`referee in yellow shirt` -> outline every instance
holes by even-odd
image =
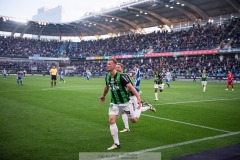
[[[56,65],[53,65],[50,71],[48,72],[50,72],[51,80],[51,87],[53,87],[53,83],[55,88],[56,84],[57,76],[58,72],[55,66]]]

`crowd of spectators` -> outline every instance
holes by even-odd
[[[202,50],[215,49],[220,47],[224,49],[223,41],[233,38],[234,39],[232,43],[231,47],[239,47],[240,45],[239,41],[240,33],[240,21],[238,18],[234,18],[222,25],[214,25],[208,22],[205,26],[195,25],[188,30],[183,30],[176,32],[170,32],[166,31],[162,32],[154,32],[146,35],[140,34],[127,35],[119,37],[104,39],[106,40],[84,41],[76,44],[78,45],[71,50],[69,50],[69,56],[85,55],[86,56],[99,56],[117,55],[146,53],[149,51],[157,53],[166,52],[171,52],[193,50]]]
[[[186,60],[186,57],[182,57],[176,58],[173,57],[161,58],[141,59],[128,59],[120,60],[118,61],[124,65],[124,71],[128,73],[133,73],[133,67],[136,63],[139,65],[143,76],[152,76],[155,68],[164,74],[167,68],[175,75],[178,76],[190,77],[194,75],[199,76],[204,68],[209,76],[226,76],[229,70],[236,76],[240,76],[240,64],[239,60],[234,58],[233,56],[227,57],[227,56],[221,61],[219,56],[195,56],[197,57],[190,58]],[[74,74],[83,76],[85,74],[86,70],[90,70],[93,74],[93,75],[102,76],[106,74],[106,61],[83,61],[79,62],[74,62],[70,63],[77,68]]]
[[[220,55],[210,55],[206,56],[184,57],[169,57],[155,58],[133,59],[123,59],[118,61],[124,65],[124,72],[129,73],[134,73],[133,67],[136,63],[140,66],[141,72],[143,77],[148,78],[153,77],[153,69],[157,69],[159,71],[163,74],[165,73],[166,69],[170,69],[173,75],[183,77],[192,77],[193,75],[200,76],[203,69],[207,72],[209,76],[226,76],[229,70],[236,76],[240,77],[240,60],[235,58],[234,55],[227,55],[220,61]],[[70,71],[63,67],[61,68],[65,71],[66,75],[75,76],[85,76],[86,70],[90,70],[93,76],[105,76],[107,72],[106,68],[107,66],[107,60],[89,61],[86,60],[82,61],[72,61],[69,65],[76,69]],[[29,73],[48,73],[49,69],[51,68],[52,62],[36,61],[31,62],[11,61],[0,61],[0,70],[6,69],[13,72],[19,70],[25,70]]]
[[[50,57],[57,56],[58,51],[63,42],[53,41],[54,40],[49,41],[45,40],[39,40],[26,38],[16,37],[8,37],[0,36],[0,56],[20,56],[27,57],[32,56],[36,54],[41,56],[42,57]]]
[[[41,40],[22,38],[6,37],[0,36],[0,56],[24,56],[22,57],[34,56],[36,53],[42,57],[56,57],[63,54],[59,54],[59,51],[65,48],[64,55],[71,58],[84,58],[79,61],[70,62],[72,66],[75,66],[76,70],[71,74],[84,76],[86,70],[88,69],[95,75],[101,76],[105,74],[106,70],[106,60],[98,61],[90,61],[84,60],[85,57],[92,56],[106,56],[132,54],[147,54],[153,52],[155,53],[194,50],[222,49],[226,47],[236,48],[240,48],[240,19],[234,18],[221,25],[214,25],[208,22],[205,26],[195,25],[187,30],[183,30],[176,32],[154,32],[146,35],[140,34],[125,35],[118,37],[97,40],[76,42],[65,42]],[[139,64],[143,75],[152,76],[152,68],[158,68],[163,74],[168,67],[175,75],[182,76],[186,76],[199,75],[204,68],[210,76],[226,76],[228,70],[231,70],[236,76],[240,76],[239,60],[235,58],[233,53],[231,57],[225,56],[221,61],[219,56],[197,56],[193,58],[189,57],[186,61],[186,57],[149,58],[135,59],[125,59],[120,61],[125,66],[125,72],[132,73],[134,64]],[[40,71],[47,70],[51,67],[51,63],[47,63],[43,61],[39,62],[5,61],[0,61],[0,69],[6,68],[8,70],[12,70],[17,69],[31,71]]]
[[[87,41],[75,42],[61,42],[54,40],[50,41],[44,40],[40,40],[24,38],[16,37],[18,38],[10,37],[0,37],[0,55],[7,56],[7,55],[24,56],[33,56],[34,54],[38,54],[43,57],[49,57],[64,56],[72,58],[77,58],[81,57],[84,58],[90,56],[109,56],[114,55],[137,54],[146,54],[152,52],[158,53],[162,52],[166,52],[194,50],[203,50],[220,48],[224,48],[227,40],[231,39],[231,44],[228,46],[234,48],[240,47],[240,21],[238,18],[234,18],[221,25],[219,25],[208,23],[204,26],[198,25],[194,25],[190,29],[173,32],[164,31],[162,32],[155,32],[148,34],[134,34],[104,39]],[[66,45],[66,48],[62,47]],[[63,52],[60,54],[59,52]]]
[[[10,73],[17,73],[15,72],[19,70],[24,71],[24,70],[27,71],[29,73],[33,73],[35,72],[40,73],[44,71],[44,72],[49,70],[51,68],[52,64],[53,63],[43,62],[44,61],[38,62],[31,62],[15,61],[0,61],[0,70],[6,69]]]
[[[240,48],[240,27],[239,23],[240,23],[239,19],[238,19],[232,23],[235,25],[231,25],[232,29],[231,28],[232,32],[228,33],[230,34],[230,37],[232,37],[231,48]]]

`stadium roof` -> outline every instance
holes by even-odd
[[[12,18],[1,16],[0,19],[0,31],[11,32],[13,36],[16,33],[21,33],[21,37],[25,34],[31,34],[41,36],[75,36],[79,37],[88,36],[92,36],[110,34],[115,34],[132,31],[140,33],[144,33],[143,28],[148,28],[148,27],[168,25],[169,27],[173,24],[183,22],[196,21],[196,19],[207,20],[211,17],[236,13],[240,13],[240,0],[133,0],[133,2],[116,7],[109,10],[102,11],[101,13],[90,13],[81,19],[67,23],[58,24],[52,23],[42,23],[34,21],[29,21],[25,23],[19,23]]]

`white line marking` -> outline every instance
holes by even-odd
[[[195,103],[202,102],[217,101],[224,101],[233,100],[240,99],[240,98],[234,98],[230,99],[220,99],[206,100],[191,101],[178,102],[170,103],[156,104],[154,105],[169,105],[174,104],[189,103]]]
[[[92,90],[97,88],[93,87],[79,86],[70,86],[68,87],[60,87],[52,88],[52,87],[40,89],[28,90],[24,90],[24,88],[21,89],[23,90],[8,90],[0,91],[0,93],[16,92],[23,92],[36,91],[40,91],[38,90],[42,91],[46,91],[49,90],[53,91],[60,90],[76,90],[83,89]]]
[[[58,89],[71,88],[76,88],[80,86],[68,86],[66,87],[62,86],[64,87],[60,87],[56,86],[58,87],[52,87],[41,89],[44,90],[49,90]]]
[[[4,93],[13,92],[27,92],[38,91],[40,90],[8,90],[4,91],[0,91],[0,93]]]
[[[157,150],[171,148],[180,146],[190,144],[204,141],[211,140],[219,138],[227,137],[235,135],[240,134],[240,131],[236,132],[232,132],[225,134],[215,136],[207,137],[200,139],[192,140],[179,143],[166,145],[165,146],[161,146],[153,148],[141,150],[139,151],[133,152],[131,153],[139,154],[147,152],[155,151]]]
[[[129,152],[126,154],[122,155],[118,157],[117,158],[126,157],[127,157],[132,154],[143,154],[143,153],[155,151],[165,149],[177,147],[190,144],[206,141],[220,138],[232,136],[239,134],[240,134],[240,131],[236,131],[238,132],[232,132],[225,134],[215,136],[207,137],[199,139],[187,141],[174,144],[170,144],[168,145],[162,146],[146,149],[133,152]],[[106,158],[106,159],[103,160],[117,159],[115,158]]]
[[[164,120],[177,123],[188,125],[197,127],[202,128],[213,130],[227,133],[230,133],[230,131],[223,130],[209,127],[195,124],[184,122],[170,119],[159,117],[149,115],[143,114],[141,114],[141,115],[153,118]]]
[[[96,89],[96,87],[81,86],[70,86],[66,87],[55,87],[51,88],[53,87],[41,89],[42,90],[74,90],[85,89],[89,89],[87,90],[92,89]]]

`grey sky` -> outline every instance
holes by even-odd
[[[38,9],[44,6],[49,8],[53,8],[62,5],[64,9],[64,13],[65,15],[70,18],[66,21],[70,21],[79,19],[84,13],[99,9],[101,8],[110,7],[112,4],[119,3],[122,1],[127,1],[125,0],[0,0],[0,15],[2,16],[6,16],[18,18],[22,18],[31,20],[33,15],[37,14]]]

